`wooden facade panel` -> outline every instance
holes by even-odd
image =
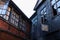
[[[11,33],[19,35],[18,34],[18,30],[12,26],[8,24],[2,20],[0,20],[0,29],[8,31],[9,30]],[[9,28],[10,29],[8,29],[8,28]]]
[[[24,33],[23,31],[19,31],[13,26],[9,24],[1,19],[0,22],[0,29],[10,32],[15,35],[17,35],[23,38],[25,38],[29,37],[28,34]],[[10,38],[10,36],[6,34],[2,33],[2,36],[1,35],[0,38],[2,37],[2,39],[2,40],[6,40],[5,39],[4,37],[8,38],[9,37]],[[30,31],[29,27],[31,26],[28,24],[27,24],[26,28],[27,26],[27,33],[31,32]],[[10,39],[11,40],[12,40],[12,38]],[[4,36],[5,34],[6,36]],[[6,37],[7,35],[8,37]],[[16,38],[13,39],[14,40]],[[1,33],[0,32],[0,34],[1,34]],[[7,38],[7,40],[8,40],[8,39]],[[18,40],[19,40],[19,39],[18,38]]]
[[[21,31],[19,35],[24,38],[26,38],[26,34],[25,34],[22,32]]]
[[[9,25],[2,20],[0,20],[0,29],[8,30]]]
[[[30,32],[30,26],[31,26],[28,22],[26,28],[27,26],[27,32]]]
[[[4,32],[0,32],[0,39],[3,40],[22,40],[19,38],[17,38]]]
[[[6,9],[7,12],[9,12],[3,15],[2,16],[0,15],[0,30],[7,31],[7,32],[10,32],[11,34],[21,37],[21,39],[18,38],[18,37],[14,37],[14,36],[8,35],[8,33],[4,33],[4,32],[2,33],[1,31],[0,34],[1,36],[0,37],[1,40],[21,40],[22,39],[22,40],[25,40],[26,39],[26,37],[29,37],[29,33],[30,33],[31,22],[30,19],[27,18],[21,10],[16,5],[12,0],[10,0],[9,4],[7,5],[9,8]],[[4,11],[5,9],[3,9]],[[22,24],[20,24],[22,22]],[[2,12],[3,13],[3,11]],[[9,14],[7,15],[7,14]],[[20,17],[22,17],[20,18]],[[10,8],[10,9],[9,9]],[[7,10],[8,9],[8,10]],[[18,16],[19,16],[19,17]],[[20,20],[21,19],[21,20]]]
[[[18,30],[13,27],[10,27],[10,32],[12,32],[14,34],[18,35]]]

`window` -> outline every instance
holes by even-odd
[[[60,1],[58,1],[57,4],[57,12],[60,13]]]
[[[38,16],[34,17],[32,21],[33,23],[34,25],[36,21],[37,23],[37,17]]]
[[[19,16],[20,15],[16,14],[17,13],[13,10],[12,9],[11,17],[10,21],[11,19],[11,23],[12,23],[16,26],[18,26]]]
[[[37,32],[35,31],[37,27],[37,16],[35,16],[32,21],[32,33]]]
[[[22,20],[23,20],[20,14],[20,23],[22,26]]]
[[[26,20],[22,19],[22,16],[20,16],[20,22],[19,26],[20,24],[20,29],[23,29],[21,30],[26,31]]]
[[[6,3],[2,0],[0,0],[0,14],[6,14],[6,9],[7,11],[8,4]]]
[[[0,16],[7,20],[8,20],[10,11],[7,10],[8,6],[8,4],[7,0],[0,0]]]
[[[23,24],[22,30],[26,31],[26,21],[23,20],[22,26]]]
[[[57,7],[60,7],[60,1],[57,2]]]
[[[4,19],[8,20],[9,18],[10,13],[11,9],[12,8],[8,7],[8,11],[7,9],[5,16],[4,14]]]
[[[51,1],[52,5],[53,5],[57,2],[54,0]]]
[[[47,12],[47,10],[45,6],[41,11],[41,23],[44,23],[46,21],[46,17],[45,19]]]
[[[60,12],[60,8],[58,8],[58,12]]]
[[[46,14],[47,16],[47,12],[46,5],[41,11],[41,27],[42,31],[48,31],[48,25],[44,24],[47,22]]]
[[[60,0],[53,0],[51,1],[53,12],[54,17],[56,14],[57,16],[57,12],[59,15],[60,9]]]

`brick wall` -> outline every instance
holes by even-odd
[[[0,30],[4,30],[5,31],[10,32],[10,33],[15,35],[21,37],[21,39],[20,38],[17,38],[8,34],[9,33],[0,32],[0,36],[1,34],[0,39],[3,40],[9,40],[7,39],[12,40],[20,40],[23,38],[27,37],[26,36],[26,34],[24,32],[20,31],[16,28],[6,21],[5,21],[0,18]]]

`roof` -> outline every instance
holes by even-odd
[[[19,15],[22,15],[22,19],[23,18],[28,21],[31,22],[29,18],[25,15],[15,3],[11,0],[9,4],[10,5],[16,10]]]
[[[42,0],[38,5],[39,0],[38,0],[34,8],[34,10],[36,10],[47,0]]]
[[[36,15],[37,17],[37,15],[36,11],[30,18],[31,21]]]

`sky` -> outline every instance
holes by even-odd
[[[37,0],[12,0],[22,11],[25,15],[29,18],[33,15],[35,11],[33,10],[36,4]]]

